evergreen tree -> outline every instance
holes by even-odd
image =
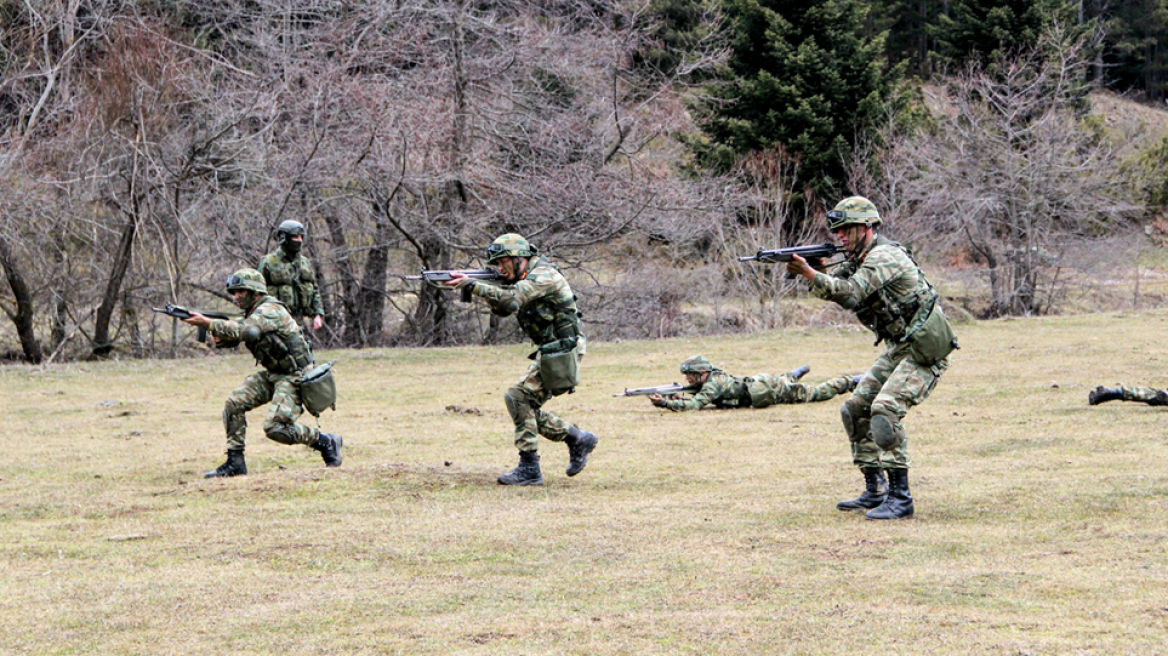
[[[1010,53],[1033,47],[1049,25],[1056,22],[1065,26],[1079,25],[1079,0],[951,0],[949,11],[938,15],[932,32],[937,41],[937,56],[952,68],[960,68],[972,58],[982,62],[992,61]]]
[[[867,130],[883,114],[881,110],[896,88],[903,69],[886,67],[883,35],[864,35],[871,4],[856,0],[729,0],[724,8],[733,33],[730,56],[721,86],[710,88],[713,101],[702,107],[701,125],[709,142],[692,144],[702,164],[717,171],[728,171],[746,155],[780,146],[801,161],[800,176],[810,193],[832,199],[844,191],[843,155],[849,152],[856,135]]]

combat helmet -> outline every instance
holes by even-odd
[[[500,258],[509,256],[522,257],[531,257],[537,254],[538,250],[527,241],[523,236],[513,233],[508,233],[497,238],[486,250],[488,263],[492,263]]]
[[[876,207],[872,202],[862,196],[853,196],[841,200],[832,210],[827,213],[828,228],[831,232],[850,225],[862,224],[875,226],[881,224],[882,220]]]
[[[267,291],[263,276],[259,271],[250,268],[246,268],[237,271],[228,277],[226,283],[226,291],[229,293],[240,290],[246,290],[256,292],[260,294],[266,294]]]
[[[696,355],[689,358],[682,363],[680,370],[682,374],[691,373],[699,373],[712,372],[714,368],[708,359],[701,355]]]
[[[284,220],[278,227],[276,231],[276,238],[278,243],[287,249],[294,250],[299,250],[301,245],[291,240],[291,236],[306,236],[306,231],[304,225],[297,221],[293,220]]]

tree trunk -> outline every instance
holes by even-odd
[[[375,228],[374,244],[367,257],[364,276],[360,291],[360,313],[361,331],[368,345],[378,345],[382,337],[384,321],[385,293],[387,286],[388,254],[391,226],[390,222],[384,219],[383,215],[391,211],[389,207],[380,203],[374,203],[373,208]]]
[[[26,359],[33,363],[39,363],[44,358],[41,348],[35,337],[33,326],[34,314],[33,298],[22,273],[14,259],[8,244],[4,238],[0,236],[0,264],[3,268],[14,297],[16,305],[15,313],[6,312],[15,325]]]
[[[113,346],[110,336],[110,324],[122,284],[130,265],[137,224],[135,217],[131,216],[124,227],[118,247],[114,254],[113,265],[101,305],[96,316],[91,359],[105,358],[112,350]]]

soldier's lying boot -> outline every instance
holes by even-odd
[[[320,452],[323,460],[328,467],[336,467],[342,465],[342,457],[340,451],[343,445],[343,439],[341,435],[337,435],[324,433],[320,433],[317,442],[310,447]]]
[[[803,365],[791,371],[786,374],[792,381],[797,381],[800,379],[810,371],[810,367],[807,365]]]
[[[1168,392],[1161,390],[1157,390],[1153,399],[1146,402],[1151,406],[1163,406],[1168,405]]]
[[[499,485],[517,485],[521,486],[534,485],[542,485],[543,481],[539,463],[539,456],[537,451],[521,451],[519,465],[509,473],[501,475],[496,479]]]
[[[866,519],[872,520],[905,519],[912,517],[914,512],[913,501],[909,491],[907,469],[891,469],[887,470],[889,482],[889,491],[887,497],[882,505],[866,514]]]
[[[855,376],[851,378],[850,392],[854,390],[858,387],[858,385],[863,376]]]
[[[566,472],[567,476],[571,477],[581,472],[587,464],[587,457],[595,448],[598,442],[598,436],[592,433],[581,430],[575,426],[570,426],[568,437],[564,440],[569,449],[570,462]]]
[[[1122,400],[1123,396],[1123,391],[1122,387],[1118,388],[1108,388],[1100,386],[1093,390],[1089,393],[1088,403],[1092,406],[1114,400]]]
[[[884,503],[888,492],[888,488],[883,470],[877,467],[860,468],[865,480],[865,489],[860,496],[854,499],[837,503],[837,509],[846,511],[877,508]]]
[[[227,453],[227,461],[214,470],[204,474],[204,478],[241,476],[248,474],[243,450],[229,450]]]

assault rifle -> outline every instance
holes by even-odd
[[[165,314],[180,319],[188,319],[193,316],[193,312],[181,306],[178,306],[168,302],[163,308],[150,308],[155,312]],[[200,314],[212,319],[216,319],[231,320],[235,318],[225,313],[199,311],[195,310]],[[208,341],[207,328],[202,326],[197,326],[197,341],[209,346],[212,344]]]
[[[427,283],[444,288],[440,283],[452,280],[452,273],[460,273],[473,280],[494,281],[503,281],[507,280],[498,270],[490,268],[485,269],[463,270],[422,270],[420,275],[412,276],[405,276],[404,279],[410,281],[423,280]],[[463,302],[471,302],[471,296],[470,285],[462,287],[460,299]]]
[[[793,261],[793,255],[798,255],[807,260],[821,259],[835,255],[844,251],[832,243],[828,242],[821,245],[803,246],[771,250],[764,250],[760,247],[757,253],[751,256],[743,256],[738,258],[740,262],[757,261],[761,263],[776,263]]]
[[[701,390],[701,384],[686,386],[679,385],[677,382],[670,385],[654,387],[630,389],[626,388],[623,393],[614,394],[613,397],[623,397],[655,394],[670,395],[678,393],[695,393]]]

